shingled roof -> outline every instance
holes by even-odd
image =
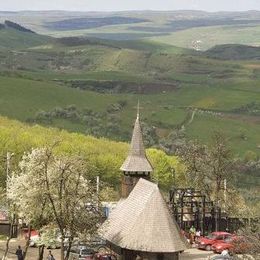
[[[120,169],[121,170],[125,172],[152,172],[153,169],[149,161],[146,156],[144,145],[143,141],[142,132],[139,119],[139,112],[138,112],[134,127],[131,143],[130,150],[128,156],[124,162]]]
[[[130,250],[155,253],[172,253],[182,251],[186,249],[186,244],[175,221],[171,215],[166,203],[161,194],[157,185],[150,182],[144,179],[140,179],[128,198],[120,201],[115,209],[113,210],[108,219],[103,225],[101,231],[101,236],[111,243],[121,248]]]

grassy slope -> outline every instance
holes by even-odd
[[[109,103],[115,102],[116,98],[112,96],[111,97],[103,94],[99,94],[92,92],[82,91],[61,86],[47,82],[42,82],[24,79],[16,78],[0,77],[1,85],[0,84],[1,94],[1,113],[13,118],[17,118],[20,120],[25,120],[34,115],[35,111],[40,110],[47,110],[56,106],[66,106],[72,104],[77,104],[81,108],[88,106],[96,110],[103,110]],[[95,102],[99,99],[99,103]]]
[[[105,111],[109,105],[120,100],[127,100],[127,106],[120,112],[121,128],[129,132],[135,115],[135,109],[138,97],[142,105],[142,118],[151,125],[170,130],[183,122],[188,114],[187,108],[193,107],[225,113],[221,117],[210,115],[196,115],[192,123],[186,126],[187,134],[189,138],[197,138],[207,142],[210,138],[213,129],[220,128],[229,135],[234,152],[241,155],[248,149],[259,153],[257,146],[260,142],[257,132],[259,131],[259,118],[239,115],[235,117],[230,117],[230,111],[254,101],[260,103],[260,79],[256,77],[256,67],[260,65],[255,61],[233,62],[212,60],[196,55],[189,51],[183,49],[170,47],[166,45],[150,44],[143,42],[135,42],[130,50],[125,43],[117,43],[120,48],[107,44],[103,45],[91,44],[70,47],[52,42],[37,47],[31,42],[33,48],[23,49],[23,55],[1,52],[2,62],[0,69],[3,71],[8,69],[6,61],[14,64],[9,67],[9,74],[4,72],[0,80],[0,110],[1,114],[24,121],[34,117],[36,112],[42,110],[49,111],[58,106],[63,107],[74,104],[80,109],[89,108],[100,112]],[[137,95],[128,93],[116,94],[105,94],[69,88],[59,83],[57,79],[68,79],[115,80],[121,82],[131,82],[135,84],[158,82],[158,89],[165,83],[179,86],[171,91],[166,91],[162,89],[155,94],[149,93],[149,88],[146,95]],[[74,131],[85,132],[85,126],[64,120],[55,120],[52,125]],[[240,137],[245,132],[247,140]],[[56,65],[59,61],[63,65]]]
[[[225,45],[219,45],[212,48],[205,52],[206,56],[210,58],[213,58],[225,60],[249,60],[251,59],[256,60],[260,60],[260,47],[256,47],[244,45],[240,45],[229,44]]]
[[[259,24],[255,25],[253,24],[246,26],[220,26],[198,27],[178,31],[163,33],[165,34],[136,31],[126,26],[113,26],[104,27],[93,30],[89,30],[53,32],[49,34],[56,37],[63,37],[67,35],[76,36],[90,36],[104,39],[121,40],[150,40],[153,42],[163,43],[184,48],[194,48],[195,46],[194,42],[199,41],[199,50],[206,50],[216,45],[225,44],[241,44],[259,46],[260,44],[259,37],[260,39],[260,28]]]
[[[0,30],[0,49],[19,49],[26,48],[39,45],[44,44],[50,41],[50,38],[46,36],[41,36],[41,35],[23,32],[18,31],[14,29],[4,29]]]
[[[105,111],[108,105],[122,99],[127,100],[129,105],[121,112],[122,128],[130,131],[135,112],[137,97],[132,95],[107,95],[61,87],[51,83],[40,82],[22,79],[10,78],[6,78],[0,77],[1,85],[0,89],[1,93],[0,104],[0,108],[1,114],[24,121],[34,116],[34,114],[40,110],[48,111],[58,106],[62,107],[75,104],[80,108],[90,108],[97,111]],[[179,107],[193,106],[197,103],[197,107],[211,107],[211,109],[221,110],[225,106],[226,110],[238,106],[242,103],[245,104],[253,100],[260,102],[260,94],[257,98],[254,93],[247,92],[247,95],[238,95],[238,99],[233,99],[235,94],[231,91],[223,89],[211,89],[201,87],[199,92],[188,88],[166,95],[146,95],[140,96],[142,107],[142,119],[147,118],[149,124],[157,124],[160,122],[173,127],[181,123],[187,115],[187,110]],[[200,116],[196,116],[193,122],[186,127],[187,133],[190,138],[197,138],[204,142],[208,141],[213,130],[220,129],[225,132],[229,137],[235,153],[242,155],[245,151],[250,150],[258,152],[257,146],[260,142],[258,134],[260,130],[259,117],[257,121],[241,118],[218,117],[210,115]],[[84,132],[85,127],[83,126],[64,121],[56,121],[53,125],[73,131],[79,131]],[[242,134],[246,134],[247,140],[241,139]],[[233,104],[228,103],[228,99],[231,99]],[[222,99],[225,95],[225,101]]]
[[[225,44],[243,44],[247,45],[260,46],[260,26],[258,25],[256,26],[220,26],[208,27],[194,28],[176,32],[174,32],[169,35],[151,38],[155,41],[162,43],[170,44],[181,47],[189,48],[193,48],[196,41],[200,41],[199,45],[199,49],[206,50],[216,45]]]
[[[155,12],[144,11],[142,12],[103,13],[95,13],[49,12],[27,12],[17,13],[12,15],[3,13],[0,18],[0,22],[6,19],[16,21],[37,32],[44,34],[58,37],[65,36],[74,36],[78,35],[83,36],[94,36],[107,39],[133,39],[152,39],[161,43],[165,43],[187,48],[194,47],[192,42],[200,40],[200,48],[204,50],[219,44],[237,44],[260,45],[259,38],[260,27],[259,22],[260,12],[254,11],[250,12],[232,13],[209,13],[198,11]],[[53,28],[47,28],[46,25],[50,26],[50,23],[78,17],[109,17],[113,16],[128,17],[148,20],[148,22],[134,24],[120,24],[89,29],[76,30],[71,22],[71,30],[64,31],[56,30]],[[202,19],[203,23],[200,22]]]

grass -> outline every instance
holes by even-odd
[[[135,40],[139,41],[141,39],[147,41],[151,40],[154,42],[188,48],[195,47],[193,43],[197,41],[202,41],[198,44],[203,51],[220,44],[238,44],[259,45],[260,32],[259,17],[259,13],[255,12],[223,13],[209,13],[197,11],[181,11],[159,12],[145,11],[141,12],[107,13],[106,15],[98,13],[96,14],[91,14],[92,19],[115,16],[121,16],[148,20],[148,22],[142,22],[134,24],[120,24],[87,29],[78,29],[71,23],[71,28],[65,31],[48,27],[49,23],[58,22],[68,19],[90,17],[88,13],[60,12],[43,12],[26,12],[13,14],[12,17],[19,23],[39,33],[56,37],[77,36],[84,36],[118,40]],[[3,13],[0,18],[0,22],[11,18]],[[199,22],[203,20],[203,25]]]
[[[0,237],[0,241],[6,241],[7,237],[6,235],[2,235],[1,233]]]
[[[223,117],[215,117],[208,115],[196,115],[194,121],[190,124],[185,126],[188,138],[197,138],[204,142],[209,142],[212,131],[216,128],[224,131],[229,136],[233,151],[242,156],[248,149],[260,154],[256,147],[259,142],[259,120],[254,120],[248,115],[242,115],[230,116],[233,110],[253,102],[260,103],[260,78],[255,75],[260,62],[250,60],[246,61],[224,61],[206,58],[203,54],[189,50],[149,41],[116,42],[108,41],[89,42],[82,45],[69,46],[53,40],[36,44],[33,35],[31,40],[27,35],[28,46],[17,46],[13,51],[0,51],[1,62],[0,67],[0,114],[6,116],[24,121],[35,118],[36,113],[42,110],[49,112],[58,107],[64,108],[73,104],[80,110],[87,108],[100,113],[105,113],[110,105],[122,101],[126,101],[125,107],[118,113],[120,128],[125,134],[123,138],[130,135],[131,129],[136,113],[137,100],[140,99],[142,120],[149,125],[159,129],[164,135],[181,126],[186,120],[190,113],[191,108],[223,113]],[[69,87],[70,80],[95,81],[101,85],[111,81],[118,85],[129,84],[127,90],[103,94],[96,91],[83,90]],[[54,119],[49,125],[77,132],[85,133],[87,126],[83,123],[62,119]],[[246,133],[247,140],[238,139],[241,131]],[[11,33],[8,42],[12,41]]]
[[[181,124],[187,116],[187,107],[195,107],[227,112],[243,104],[249,103],[253,100],[260,102],[260,95],[256,96],[255,93],[248,92],[244,95],[231,89],[202,87],[198,90],[193,88],[187,87],[174,92],[162,94],[150,95],[116,94],[111,95],[73,89],[47,82],[42,82],[24,79],[4,77],[0,77],[0,89],[1,93],[0,102],[0,108],[1,114],[6,116],[24,121],[34,117],[36,113],[42,110],[49,111],[57,107],[64,107],[74,104],[79,108],[89,108],[95,111],[104,112],[110,104],[123,100],[127,100],[127,105],[121,113],[120,111],[121,128],[126,131],[130,132],[135,115],[137,99],[139,97],[141,104],[141,112],[142,120],[147,121],[149,125],[153,125],[160,128],[169,129],[173,129]],[[247,150],[251,150],[259,154],[257,147],[260,143],[259,136],[260,127],[259,122],[250,122],[250,117],[246,122],[244,117],[235,119],[227,117],[219,117],[196,115],[194,121],[186,127],[187,136],[193,139],[197,138],[203,142],[208,142],[214,130],[221,130],[229,136],[233,150],[236,154],[243,155]],[[81,124],[75,123],[65,120],[54,120],[52,126],[66,129],[70,131],[85,132],[85,126]],[[247,140],[241,139],[242,133],[245,133]]]
[[[248,120],[246,122],[240,119],[235,119],[224,117],[220,117],[204,114],[197,114],[192,122],[187,129],[187,135],[192,139],[197,139],[204,143],[209,141],[212,134],[216,131],[220,131],[224,133],[228,138],[231,145],[232,143],[233,153],[237,156],[243,156],[246,151],[252,151],[259,154],[260,136],[259,137],[260,127],[260,120],[255,122]]]
[[[50,41],[50,38],[46,36],[43,36],[36,34],[21,32],[18,31],[14,29],[5,29],[0,31],[0,50],[3,49],[21,49],[30,47],[35,46],[46,43]]]
[[[225,44],[227,45],[219,45],[212,48],[207,51],[206,54],[209,57],[225,60],[244,60],[242,59],[249,60],[251,59],[256,60],[260,60],[260,48],[251,46],[243,45]]]
[[[194,28],[176,32],[171,33],[170,35],[162,36],[157,36],[150,38],[153,40],[160,43],[169,44],[185,48],[195,48],[195,42],[199,41],[198,46],[200,50],[206,50],[216,45],[227,44],[243,44],[247,45],[260,46],[260,28],[259,24],[254,26],[224,26],[206,27]]]
[[[0,100],[1,114],[5,115],[12,118],[16,118],[23,121],[35,115],[36,112],[42,110],[48,111],[57,106],[67,106],[75,103],[79,108],[90,107],[98,111],[103,110],[107,105],[116,101],[116,97],[100,94],[93,92],[83,91],[76,89],[72,89],[57,85],[52,83],[29,80],[17,78],[12,78],[0,77],[0,85],[1,95]]]
[[[76,30],[63,32],[46,30],[43,26],[48,19],[56,20],[59,15],[51,18],[47,15],[30,16],[23,14],[22,21],[32,29],[48,35],[65,36],[89,35],[117,40],[109,40],[91,39],[80,44],[71,44],[35,34],[27,34],[11,30],[0,30],[0,115],[26,122],[31,121],[40,110],[50,112],[59,107],[64,108],[74,104],[79,112],[86,108],[96,112],[94,118],[102,122],[97,127],[107,130],[106,125],[117,124],[120,130],[118,135],[106,135],[110,138],[129,142],[136,113],[137,102],[140,100],[141,121],[155,130],[159,138],[166,138],[176,129],[184,125],[186,138],[210,144],[213,131],[222,131],[227,137],[235,156],[244,157],[248,150],[260,155],[260,117],[232,111],[253,102],[260,105],[260,62],[254,59],[255,53],[243,51],[242,55],[235,50],[236,56],[243,60],[233,60],[234,46],[220,46],[206,53],[188,49],[194,47],[193,41],[201,40],[199,47],[205,50],[217,44],[230,43],[260,45],[260,25],[200,27],[173,32],[163,35],[149,31],[137,31],[127,25],[108,26],[90,30]],[[60,135],[59,130],[51,130],[50,126],[74,132],[70,137],[69,146],[78,151],[79,145],[71,144],[80,136],[79,143],[92,151],[96,149],[102,149],[101,159],[106,148],[114,159],[115,154],[123,155],[116,143],[109,147],[104,139],[98,139],[99,145],[103,145],[104,149],[93,142],[86,142],[87,138],[78,134],[89,132],[89,121],[83,121],[52,117],[52,121],[43,121],[41,124],[49,127],[44,129],[35,125],[26,132],[18,131],[24,146],[40,138],[42,142]],[[90,91],[71,88],[69,82],[78,80],[84,82],[94,81],[100,87],[108,81],[120,85],[126,85],[128,89],[104,94],[94,89]],[[145,16],[152,22],[136,25],[149,28],[156,25],[160,29],[177,14],[161,13]],[[237,185],[242,188],[257,187],[259,181],[256,174],[242,174]],[[124,101],[125,106],[115,114],[118,120],[114,123],[107,111],[111,104]],[[6,126],[13,131],[14,125],[8,120],[1,119],[2,128]],[[188,12],[182,17],[202,15]],[[196,107],[197,111],[192,121],[190,116]],[[17,148],[17,135],[13,145]],[[218,60],[220,56],[227,60]],[[36,137],[30,137],[33,131]]]

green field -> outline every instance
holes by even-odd
[[[196,48],[200,50],[206,50],[216,45],[227,44],[242,44],[256,46],[260,46],[260,24],[246,27],[244,26],[215,26],[198,28],[194,28],[176,32],[171,33],[170,35],[153,37],[151,39],[157,42],[173,45],[186,48]]]
[[[158,12],[153,11],[100,13],[74,12],[51,11],[49,12],[28,12],[24,11],[10,14],[10,13],[1,12],[0,22],[6,20],[13,20],[24,25],[34,31],[39,33],[56,37],[79,36],[83,36],[114,40],[120,40],[124,41],[135,40],[143,40],[187,48],[205,50],[220,44],[242,44],[260,46],[260,11],[236,12],[228,12],[210,13],[199,11],[180,11]]]
[[[17,31],[13,29],[1,29],[0,34],[0,107],[0,114],[20,121],[64,128],[70,131],[91,134],[100,137],[104,136],[116,140],[129,140],[132,126],[136,113],[136,104],[140,99],[141,107],[141,115],[145,130],[148,145],[158,145],[162,139],[168,138],[172,133],[185,128],[185,137],[189,139],[197,139],[207,144],[215,129],[227,134],[235,155],[243,156],[248,150],[260,154],[260,139],[259,135],[260,125],[260,63],[258,59],[259,49],[242,46],[244,55],[240,55],[240,45],[219,46],[204,53],[163,43],[153,42],[148,40],[120,41],[80,38],[55,39],[50,37]],[[198,29],[193,28],[177,32],[176,34]],[[236,53],[231,58],[226,53]],[[199,28],[198,30],[210,30],[207,28]],[[176,40],[186,39],[178,36]],[[258,28],[252,26],[252,31]],[[105,29],[101,27],[95,30]]]
[[[125,143],[130,141],[138,103],[140,103],[140,114],[145,144],[148,149],[148,155],[155,168],[153,178],[166,192],[172,184],[172,175],[168,174],[170,168],[174,167],[183,180],[183,168],[175,157],[165,155],[175,155],[177,149],[184,146],[190,140],[211,146],[212,138],[216,132],[221,132],[227,139],[238,166],[233,182],[250,205],[257,203],[259,186],[260,128],[260,12],[224,13],[209,13],[197,11],[155,12],[90,13],[56,11],[46,12],[28,12],[6,13],[0,11],[0,144],[3,154],[11,150],[17,163],[25,151],[63,140],[58,145],[58,151],[66,154],[75,154],[82,153],[94,166],[96,173],[105,181],[117,189],[120,179],[119,168],[126,155],[128,147]],[[35,32],[30,31],[4,20],[15,21]],[[5,168],[0,170],[0,179],[5,183]]]

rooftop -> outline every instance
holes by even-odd
[[[140,179],[135,187],[128,197],[127,199],[119,201],[118,205],[112,212],[108,220],[102,226],[101,234],[104,239],[121,248],[130,250],[147,252],[166,253],[172,253],[182,251],[186,249],[186,243],[181,234],[178,226],[172,216],[162,195],[159,190],[158,186],[144,179]]]

